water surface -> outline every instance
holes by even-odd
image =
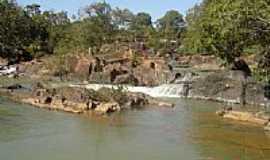
[[[82,116],[65,113],[37,109],[27,105],[23,105],[0,99],[0,160],[84,160],[88,159],[95,160],[173,160],[270,160],[270,135],[266,134],[262,128],[221,119],[213,113],[221,105],[216,103],[201,101],[191,101],[180,99],[169,99],[177,104],[175,109],[161,108],[155,107],[137,111],[128,111],[107,117]]]

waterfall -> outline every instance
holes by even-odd
[[[165,84],[155,87],[145,87],[137,86],[121,85],[125,91],[134,92],[138,92],[146,94],[153,97],[165,97],[176,98],[185,96],[186,92],[185,86],[185,82],[191,81],[190,80],[190,76],[185,76],[185,77],[175,82],[177,83],[173,84]],[[102,88],[111,88],[118,89],[116,88],[120,86],[119,85],[115,85],[99,84],[87,84],[85,85],[69,85],[72,87],[80,87],[88,89],[92,89],[96,91]]]

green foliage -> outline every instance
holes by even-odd
[[[258,45],[264,48],[269,44],[269,30],[265,30],[269,27],[269,18],[270,14],[269,2],[262,0],[230,0],[232,1],[224,0],[204,0],[200,6],[196,6],[190,10],[187,17],[188,27],[184,42],[185,48],[190,48],[192,51],[213,53],[222,59],[227,63],[232,63],[236,57],[238,57],[248,48],[255,45]]]
[[[33,42],[33,38],[32,31],[31,30],[33,26],[33,22],[31,18],[23,11],[23,9],[18,6],[15,2],[7,0],[1,0],[0,3],[0,50],[1,54],[0,56],[6,58],[11,58],[16,57],[25,52],[26,47],[27,47]]]
[[[41,11],[38,4],[29,5],[24,8],[18,6],[14,0],[0,0],[0,47],[1,57],[19,60],[22,55],[37,57],[46,54],[52,54],[63,55],[71,53],[75,54],[80,53],[86,53],[90,50],[95,54],[104,53],[100,51],[103,45],[111,45],[118,44],[122,42],[131,46],[134,44],[144,44],[143,50],[150,50],[155,53],[159,52],[163,55],[170,53],[210,53],[215,55],[228,64],[233,62],[235,58],[240,56],[244,53],[253,54],[258,54],[260,58],[258,68],[259,72],[267,75],[270,71],[269,61],[270,49],[270,2],[266,0],[203,0],[201,4],[195,6],[189,10],[185,18],[178,11],[170,10],[153,25],[152,18],[148,13],[142,12],[135,14],[128,9],[112,8],[107,2],[97,2],[89,5],[80,10],[79,18],[75,19],[71,22],[66,12]],[[141,48],[136,50],[141,53]]]
[[[117,7],[116,9],[112,10],[112,23],[118,28],[116,29],[121,29],[125,30],[129,29],[130,25],[134,18],[134,15],[130,10],[126,9],[121,9]]]
[[[181,28],[182,23],[184,23],[183,16],[176,11],[170,11],[162,18],[158,21],[159,27],[155,28],[152,23],[152,18],[148,13],[142,12],[135,15],[128,9],[112,8],[107,2],[99,2],[93,3],[83,8],[79,12],[79,19],[73,19],[72,23],[65,12],[41,11],[40,8],[41,6],[37,4],[28,5],[24,8],[19,7],[14,1],[5,0],[1,0],[1,13],[0,22],[2,27],[0,29],[1,35],[0,43],[2,56],[15,57],[13,50],[17,50],[27,52],[34,57],[39,57],[48,54],[57,54],[62,55],[70,53],[86,53],[90,50],[95,54],[101,53],[100,50],[104,44],[111,44],[125,42],[123,43],[143,42],[146,49],[152,48],[156,51],[170,46],[160,40],[180,40],[180,37],[183,31]],[[6,48],[11,48],[12,50],[8,52]]]
[[[172,10],[170,11],[169,11],[161,18],[157,20],[157,28],[159,32],[162,32],[163,37],[169,40],[177,40],[181,37],[181,33],[183,33],[183,28],[185,27],[185,23],[183,15],[181,15],[178,11]]]
[[[18,61],[22,58],[35,56],[39,56],[41,52],[45,53],[53,53],[55,47],[61,37],[61,34],[64,28],[63,26],[67,25],[69,22],[67,15],[67,13],[63,12],[55,13],[46,11],[42,13],[39,5],[35,4],[29,5],[24,8],[19,7],[14,1],[8,0],[1,0],[0,3],[0,46],[1,56],[5,58],[14,59]]]

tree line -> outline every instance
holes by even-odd
[[[204,0],[190,9],[185,16],[175,10],[168,11],[164,16],[153,22],[152,18],[149,13],[142,12],[135,14],[128,9],[114,8],[105,2],[96,2],[84,7],[79,10],[79,14],[69,19],[67,12],[41,11],[40,5],[34,4],[23,7],[19,6],[14,0],[0,0],[0,49],[1,57],[18,60],[51,54],[62,54],[80,52],[87,52],[90,47],[92,52],[99,53],[101,48],[104,44],[124,43],[129,44],[137,42],[143,44],[143,49],[152,51],[164,55],[173,53],[182,54],[199,54],[203,53],[212,54],[223,60],[224,64],[230,64],[234,62],[236,58],[244,54],[255,54],[258,58],[258,64],[257,68],[262,74],[267,75],[270,71],[270,0]]]
[[[34,4],[23,7],[19,6],[14,0],[0,0],[0,49],[2,57],[12,58],[27,54],[30,56],[37,56],[45,54],[63,54],[75,51],[73,50],[84,52],[91,48],[98,53],[101,46],[105,44],[111,44],[117,42],[144,42],[146,47],[158,49],[163,46],[159,46],[160,40],[161,39],[180,42],[180,37],[184,30],[185,23],[183,15],[174,10],[168,11],[165,16],[153,23],[150,14],[142,12],[135,14],[128,9],[112,8],[107,2],[99,2],[93,3],[79,10],[79,14],[75,17],[69,18],[67,12],[40,11],[40,5]]]

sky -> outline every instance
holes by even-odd
[[[187,10],[193,6],[197,3],[200,3],[201,0],[107,0],[105,1],[113,6],[111,7],[127,8],[131,10],[132,12],[137,13],[143,11],[149,13],[153,17],[153,21],[164,15],[167,11],[172,9],[177,10],[183,14],[185,14]],[[30,4],[36,3],[41,5],[42,10],[66,11],[68,11],[68,12],[70,16],[74,14],[77,15],[79,9],[91,3],[101,1],[99,0],[16,0],[19,4],[24,6]]]

